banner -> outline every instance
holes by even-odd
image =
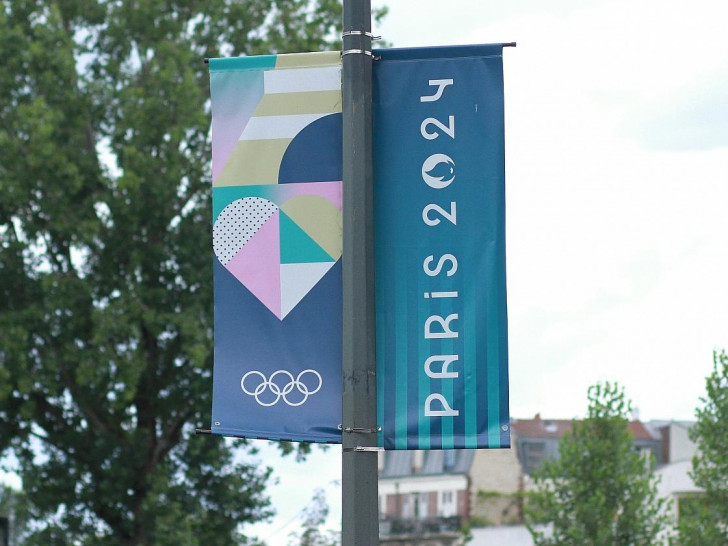
[[[215,59],[209,61],[212,104],[214,297],[215,324],[212,433],[232,436],[319,442],[341,442],[341,327],[342,177],[340,52]]]
[[[382,50],[374,52],[382,58],[374,63],[374,170],[378,404],[378,422],[382,429],[379,443],[387,449],[503,448],[510,445],[507,366],[507,330],[505,271],[504,143],[502,45]]]

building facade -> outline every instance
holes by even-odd
[[[395,545],[452,546],[463,544],[463,531],[471,527],[517,525],[523,523],[523,505],[526,492],[532,488],[532,475],[546,460],[559,458],[558,442],[572,427],[572,420],[542,419],[538,414],[532,419],[512,420],[512,448],[501,450],[390,451],[379,453],[380,543]],[[689,477],[690,461],[696,450],[688,436],[689,422],[656,421],[645,423],[634,419],[628,424],[634,439],[634,448],[647,456],[653,457],[657,464],[657,472],[662,478],[658,494],[673,499],[674,517],[678,517],[677,508],[681,496],[698,492]]]
[[[412,544],[431,546],[452,546],[462,544],[462,527],[470,518],[469,476],[475,451],[469,450],[434,450],[430,451],[390,451],[381,454],[379,471],[380,543],[397,545]]]

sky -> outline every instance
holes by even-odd
[[[490,0],[375,0],[374,5],[389,4],[389,15],[375,31],[397,47],[517,41],[517,47],[504,49],[506,158],[507,262],[511,417],[573,418],[585,415],[587,386],[599,381],[619,381],[643,419],[692,419],[712,367],[713,348],[728,347],[728,31],[728,4],[723,0],[512,0],[497,2]],[[330,526],[340,525],[340,448],[317,451],[303,463],[281,458],[273,446],[261,440],[256,462],[273,466],[278,484],[268,488],[278,515],[270,522],[244,528],[273,546],[286,546],[316,488],[324,487],[331,507]]]
[[[728,32],[728,4],[721,0],[556,0],[447,0],[388,0],[389,15],[375,31],[397,47],[517,41],[517,47],[504,49],[506,160],[507,268],[508,289],[510,405],[513,418],[531,418],[537,413],[550,418],[579,418],[586,413],[588,386],[598,381],[618,381],[643,419],[692,419],[712,367],[713,348],[728,347]],[[305,463],[282,460],[263,442],[262,462],[274,462],[280,483],[269,490],[280,515],[270,524],[248,527],[271,546],[285,546],[315,488],[323,485],[332,510],[330,525],[340,524],[340,449],[316,454]]]

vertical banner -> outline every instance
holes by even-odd
[[[374,67],[375,229],[378,403],[378,421],[381,427],[380,444],[389,449],[501,448],[510,446],[507,364],[507,335],[505,257],[504,134],[502,45],[380,50]]]
[[[341,402],[341,280],[342,224],[341,65],[339,52],[210,59],[212,109],[214,294],[215,327],[212,432],[222,435],[315,442],[340,442]]]

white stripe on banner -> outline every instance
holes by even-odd
[[[337,66],[280,70],[271,70],[264,72],[264,90],[265,94],[337,90],[341,89],[341,67]]]
[[[315,114],[305,114],[278,116],[270,116],[252,117],[238,140],[258,140],[294,138],[301,130],[311,123],[329,114],[323,113],[317,113]]]

